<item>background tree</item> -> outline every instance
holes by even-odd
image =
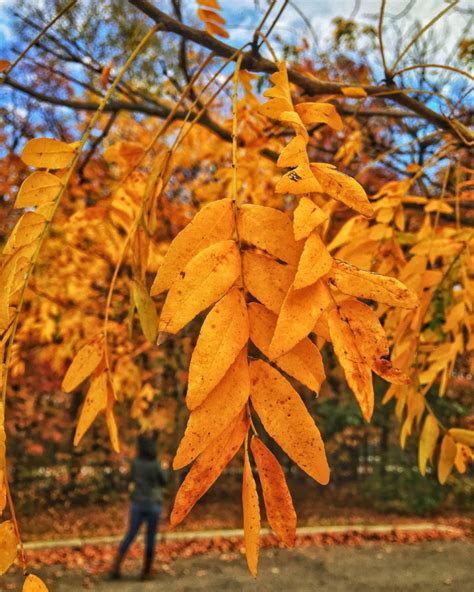
[[[189,278],[188,254],[200,255],[189,220],[198,228],[211,208],[239,207],[229,227],[243,261],[245,308],[250,304],[250,357],[265,358],[284,371],[318,415],[309,389],[318,391],[326,371],[329,380],[321,390],[322,402],[345,392],[343,373],[367,420],[373,414],[372,370],[395,384],[381,387],[384,402],[396,401],[395,413],[402,424],[401,443],[421,427],[420,470],[439,451],[438,474],[445,482],[454,464],[462,473],[471,457],[472,427],[463,405],[453,414],[437,400],[453,387],[451,376],[468,373],[472,330],[470,160],[472,111],[467,100],[472,77],[461,69],[469,56],[470,41],[466,37],[470,16],[458,2],[440,8],[440,14],[422,26],[412,26],[407,11],[390,15],[383,4],[374,25],[352,18],[336,20],[332,37],[323,48],[307,20],[308,37],[295,45],[276,29],[290,6],[300,14],[298,4],[270,2],[263,8],[260,23],[241,50],[218,39],[228,34],[216,2],[202,2],[196,15],[189,5],[173,1],[166,12],[143,0],[94,6],[88,3],[48,3],[44,12],[26,4],[13,15],[19,27],[19,44],[6,49],[3,77],[4,158],[2,162],[3,221],[1,343],[11,379],[2,379],[11,407],[6,422],[18,452],[27,444],[30,453],[71,454],[74,426],[85,395],[95,413],[87,416],[88,402],[82,409],[75,438],[76,445],[98,411],[104,410],[114,449],[119,450],[112,408],[119,412],[121,429],[163,428],[163,445],[174,452],[188,416],[184,403],[188,365],[204,311],[231,287],[219,289],[203,308],[188,310],[179,292],[177,271]],[[235,425],[230,403],[200,450],[195,472],[219,449],[226,455],[243,441],[246,419]],[[432,65],[438,50],[430,30],[451,11],[466,22],[446,61]],[[258,521],[253,480],[246,460],[244,479],[250,569],[255,572],[259,545],[253,533]],[[300,466],[311,449],[290,446],[264,419],[267,402],[256,397],[251,401],[265,429]],[[251,446],[262,480],[274,461],[259,439]],[[311,302],[304,298],[293,305],[289,296],[317,287],[323,314],[311,318]],[[281,359],[304,339],[306,351],[300,356],[311,369],[301,373],[296,362],[281,365]],[[194,459],[192,432],[200,416],[194,412],[177,467]],[[253,382],[276,378],[274,367],[253,362]],[[270,259],[275,261],[267,283],[250,266]],[[241,372],[232,384],[244,384],[245,370],[232,355],[223,370]],[[306,472],[325,483],[327,470],[322,458]],[[178,334],[156,348],[158,310],[162,332]],[[44,134],[62,141],[54,145],[24,141]],[[181,493],[199,497],[191,474]],[[191,508],[179,496],[174,522]],[[190,410],[203,405],[209,389],[189,403]],[[272,503],[262,482],[269,521],[272,525]],[[173,281],[152,278],[170,267]],[[77,473],[77,457],[70,461],[70,484]],[[27,165],[40,169],[22,184]],[[297,393],[282,376],[281,392]],[[233,430],[227,443],[219,444],[224,428]],[[209,369],[203,357],[196,365],[204,376]],[[25,56],[22,49],[38,33],[38,39]],[[77,387],[95,371],[87,390]],[[261,435],[263,429],[254,415],[253,429]],[[124,54],[135,58],[124,71]],[[208,246],[224,238],[221,228]],[[277,327],[271,344],[263,336]],[[99,439],[98,456],[101,460],[105,443]],[[171,288],[163,309],[161,293]],[[43,29],[64,9],[54,26]],[[324,370],[318,360],[320,348],[324,356]],[[267,487],[284,488],[278,479]],[[74,364],[59,387],[71,359]],[[21,438],[27,429],[33,444]],[[38,396],[30,397],[31,379]],[[290,499],[287,517],[293,527]],[[114,39],[124,40],[118,52]],[[278,280],[281,296],[273,295]],[[262,104],[261,90],[270,100]]]

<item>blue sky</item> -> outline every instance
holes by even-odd
[[[357,20],[375,24],[374,15],[378,14],[380,7],[380,0],[312,0],[292,0],[310,21],[317,36],[323,42],[329,39],[332,19],[339,16],[349,17],[358,5]],[[266,0],[220,0],[222,11],[228,22],[228,29],[231,36],[230,41],[236,45],[249,38],[267,4]],[[434,31],[442,34],[447,50],[455,44],[459,33],[466,23],[467,15],[451,11],[433,27]],[[296,41],[307,34],[304,23],[290,3],[286,8],[274,32]],[[412,6],[404,22],[404,27],[415,20],[425,23],[448,3],[443,0],[412,0]],[[7,7],[21,6],[21,0],[0,0],[0,51],[5,42],[11,40],[13,33],[5,11]],[[386,5],[386,14],[397,14],[407,6],[410,0],[387,0]],[[466,13],[471,8],[471,17],[473,13],[471,0],[460,0],[458,7]],[[387,30],[387,51],[393,49],[391,42],[394,32]],[[196,5],[195,0],[189,0],[186,4],[189,13],[194,12]],[[284,0],[278,0],[277,7],[282,4]],[[36,0],[40,3],[48,0]],[[161,1],[157,5],[164,5]],[[123,0],[125,6],[127,0]]]

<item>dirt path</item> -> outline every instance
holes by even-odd
[[[51,585],[50,592],[65,592],[89,589],[99,592],[139,592],[143,591],[190,592],[200,591],[213,592],[274,592],[279,591],[312,592],[317,591],[342,592],[439,592],[449,590],[457,592],[469,592],[472,588],[472,566],[474,559],[474,546],[464,541],[422,543],[409,545],[377,543],[368,543],[358,546],[307,547],[293,550],[275,549],[266,549],[262,551],[258,578],[255,582],[248,573],[243,557],[235,553],[201,556],[177,560],[160,573],[154,582],[141,583],[134,579],[137,573],[131,573],[123,581],[110,583],[97,578],[86,577],[82,574],[66,573]],[[133,572],[140,568],[136,563]]]

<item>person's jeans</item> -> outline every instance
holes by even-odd
[[[147,558],[151,560],[154,555],[157,527],[159,523],[162,508],[160,504],[147,502],[131,502],[129,517],[129,523],[128,530],[120,545],[119,550],[122,555],[124,555],[135,538],[139,530],[142,523],[146,522],[147,526],[146,537],[146,548],[145,553]]]

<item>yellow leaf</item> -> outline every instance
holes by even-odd
[[[423,476],[425,475],[427,462],[432,460],[440,430],[436,419],[433,415],[429,414],[426,417],[420,437],[418,453],[418,460],[420,472]]]
[[[21,216],[10,235],[3,249],[3,255],[12,254],[22,247],[32,244],[41,236],[46,224],[46,219],[41,215],[35,212],[26,212]]]
[[[372,370],[378,375],[385,380],[393,384],[404,385],[411,384],[411,380],[409,376],[404,372],[400,369],[392,365],[391,361],[383,358],[369,362],[369,364]]]
[[[260,539],[260,513],[258,496],[255,482],[249,460],[247,451],[245,451],[243,475],[242,500],[244,529],[244,538],[248,568],[253,576],[257,577],[257,569],[259,553]]]
[[[277,164],[278,167],[297,167],[299,164],[304,163],[309,164],[306,146],[307,146],[307,141],[302,135],[296,135],[283,149],[278,159]]]
[[[296,269],[292,266],[281,264],[267,256],[247,251],[243,253],[243,273],[245,286],[252,295],[274,313],[278,314],[287,293],[293,281]]]
[[[241,274],[240,252],[234,240],[224,240],[211,245],[196,255],[186,266],[183,271],[175,281],[169,291],[162,310],[159,327],[160,332],[171,333],[176,333],[193,319],[200,312],[213,304],[225,294]]]
[[[246,303],[240,290],[233,287],[213,308],[207,316],[203,324],[191,359],[186,402],[189,409],[194,409],[203,402],[207,395],[220,381],[248,341],[249,333],[249,327]]]
[[[458,442],[474,448],[474,431],[465,429],[455,428],[451,428],[448,433]]]
[[[36,138],[27,142],[22,151],[21,158],[25,164],[38,168],[57,169],[66,168],[70,166],[75,156],[78,147],[77,143],[68,144],[59,140],[47,138]]]
[[[410,378],[398,368],[394,367],[390,361],[386,357],[389,353],[389,347],[385,332],[375,312],[368,306],[356,300],[351,299],[341,303],[339,309],[342,318],[347,321],[354,335],[358,350],[363,361],[368,364],[372,370],[387,381],[397,384],[410,384]]]
[[[203,207],[192,220],[173,240],[159,269],[151,289],[151,296],[157,295],[164,291],[168,290],[191,259],[204,249],[214,243],[231,238],[234,231],[234,215],[230,199],[222,199],[210,203]]]
[[[272,98],[273,99],[259,107],[259,112],[268,117],[278,120],[282,112],[288,111],[292,111],[293,107],[289,85],[285,61],[283,61],[278,64],[278,71],[273,73],[270,77],[271,81],[275,86],[266,90],[263,96]]]
[[[173,462],[173,468],[177,470],[192,462],[238,415],[249,398],[249,380],[247,356],[247,350],[244,348],[217,386],[212,390],[202,404],[191,412],[185,433],[180,443]]]
[[[319,192],[323,191],[322,187],[313,174],[309,165],[304,163],[299,165],[284,175],[282,177],[275,186],[275,192],[280,193],[290,193],[296,195],[315,192]]]
[[[30,573],[26,578],[23,585],[22,592],[48,592],[48,589],[44,582],[37,576]]]
[[[328,219],[327,214],[322,210],[311,200],[306,197],[301,197],[294,212],[293,219],[293,228],[295,240],[298,241],[307,237],[311,234],[312,231]]]
[[[457,451],[454,463],[456,468],[458,472],[462,474],[466,472],[469,463],[473,461],[474,457],[472,450],[467,446],[463,444],[457,443],[456,446]]]
[[[314,175],[321,187],[320,191],[324,192],[334,199],[343,203],[349,207],[367,217],[371,217],[374,212],[365,191],[359,183],[354,179],[338,171],[331,165],[323,163],[311,163],[310,167]]]
[[[353,299],[350,299],[343,302],[339,305],[341,315],[348,323],[356,339],[358,349],[364,360],[369,363],[382,357],[386,357],[389,353],[389,344],[384,330],[376,314],[368,305]]]
[[[291,218],[285,213],[273,208],[258,205],[246,204],[239,208],[237,225],[240,239],[256,246],[277,259],[293,265],[297,265],[303,245],[294,240]]]
[[[148,293],[148,292],[142,284],[136,281],[132,281],[132,285],[133,301],[137,309],[141,327],[144,335],[150,342],[155,343],[156,341],[158,326],[158,317],[155,304]]]
[[[104,351],[103,336],[99,335],[82,347],[76,354],[63,379],[62,388],[65,392],[70,392],[74,389],[93,373],[103,359]]]
[[[336,109],[331,103],[306,102],[304,103],[300,103],[295,106],[295,109],[300,116],[305,125],[311,125],[319,123],[324,123],[328,125],[336,131],[342,129],[343,125],[343,122]]]
[[[363,415],[366,420],[370,421],[373,413],[374,403],[374,394],[371,371],[367,363],[363,360],[357,347],[356,340],[354,335],[348,323],[341,318],[337,309],[335,308],[329,312],[328,317],[329,330],[334,351],[343,369],[348,384],[357,399]]]
[[[120,446],[119,435],[117,426],[114,414],[113,409],[115,403],[115,399],[112,388],[109,383],[108,387],[107,398],[107,404],[105,412],[106,423],[109,435],[113,450],[117,453],[121,452],[120,451]]]
[[[319,279],[330,271],[333,259],[327,250],[321,238],[317,233],[313,232],[309,236],[305,242],[304,248],[299,261],[297,270],[293,285],[293,289],[301,289],[316,283]]]
[[[249,422],[245,408],[234,423],[229,425],[197,458],[180,487],[177,493],[170,519],[171,527],[174,527],[184,519],[198,500],[205,494],[240,448],[248,431]]]
[[[20,208],[33,207],[49,203],[55,200],[63,186],[62,181],[56,176],[50,173],[42,171],[36,171],[24,180],[19,190],[14,206],[16,208]]]
[[[289,110],[281,113],[279,117],[279,121],[287,124],[294,129],[297,134],[302,136],[307,142],[309,138],[308,133],[299,115],[294,110]]]
[[[91,385],[87,393],[79,418],[74,437],[74,446],[78,445],[83,436],[89,428],[99,413],[105,410],[107,405],[108,391],[108,375],[105,370],[92,379]]]
[[[269,118],[278,120],[282,113],[286,112],[292,109],[292,103],[287,98],[275,97],[260,106],[258,110],[261,114]],[[269,96],[268,92],[275,89],[269,89],[269,91],[266,91],[265,95]],[[280,92],[272,94],[281,94],[281,90]]]
[[[319,392],[322,382],[326,379],[321,355],[317,347],[309,338],[305,338],[294,346],[290,351],[274,360],[275,364],[285,372],[315,392]],[[258,303],[252,303],[248,306],[250,325],[250,336],[253,343],[265,356],[269,357],[269,347],[277,321],[277,316]]]
[[[267,432],[279,445],[292,460],[296,463],[309,475],[321,484],[327,484],[329,480],[329,469],[322,439],[319,431],[298,394],[282,375],[268,364],[260,360],[250,363],[251,400],[254,408]]]
[[[450,435],[446,434],[443,438],[441,445],[438,467],[438,479],[441,484],[444,484],[447,480],[452,470],[457,452],[456,443]]]
[[[270,357],[274,359],[286,353],[309,334],[312,330],[319,317],[330,302],[330,295],[326,284],[321,281],[299,290],[290,288],[282,305],[275,330],[269,350]]]
[[[342,87],[341,90],[342,94],[347,97],[352,98],[365,98],[368,96],[366,91],[361,87]]]
[[[293,504],[290,492],[287,485],[284,473],[276,458],[257,436],[253,436],[251,442],[251,448],[258,471],[263,495],[267,518],[270,525],[275,533],[289,548],[295,546],[296,532],[296,513]]]
[[[5,573],[15,560],[17,552],[17,546],[18,542],[13,523],[12,521],[8,520],[0,523],[0,576]]]
[[[361,270],[354,266],[338,259],[334,259],[333,267],[330,272],[331,281],[341,292],[345,294],[368,299],[398,307],[410,309],[415,308],[419,305],[418,296],[401,282],[395,278],[378,274],[378,273]]]

